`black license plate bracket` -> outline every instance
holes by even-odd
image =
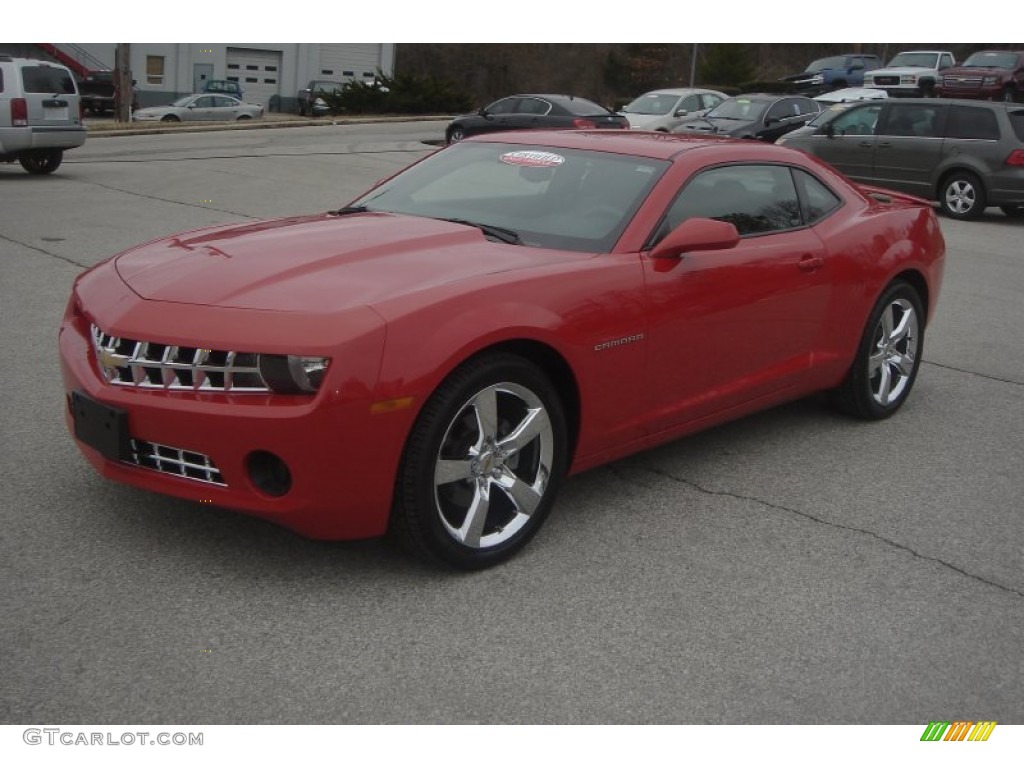
[[[93,448],[110,460],[118,461],[130,458],[130,437],[128,427],[128,415],[126,411],[100,403],[82,392],[74,391],[72,395],[72,413],[75,437],[83,443]]]

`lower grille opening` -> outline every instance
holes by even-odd
[[[214,485],[226,487],[221,473],[212,460],[204,454],[132,438],[131,443],[131,456],[128,463],[158,472]]]

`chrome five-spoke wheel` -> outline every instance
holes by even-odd
[[[884,419],[896,412],[909,396],[918,372],[923,345],[924,325],[925,321],[921,297],[915,287],[900,279],[890,285],[875,304],[863,333],[855,358],[846,377],[840,386],[831,392],[831,398],[837,407],[850,414],[865,419]]]
[[[967,172],[956,172],[950,176],[943,182],[939,200],[942,210],[949,216],[956,219],[971,219],[980,216],[983,212],[986,205],[985,191],[981,181],[974,174]]]
[[[449,375],[425,404],[408,439],[399,473],[390,528],[415,552],[466,570],[486,567],[505,559],[524,545],[539,528],[550,509],[567,463],[567,433],[561,398],[546,374],[532,363],[512,354],[496,353],[469,361]]]

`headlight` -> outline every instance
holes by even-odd
[[[996,85],[999,81],[999,77],[993,76],[987,76],[983,78],[983,85]]]
[[[330,363],[330,358],[286,355],[260,355],[258,365],[260,373],[266,384],[277,393],[312,393],[318,391]]]
[[[901,75],[900,80],[901,84],[910,84],[912,85],[916,83],[917,77],[916,75]]]
[[[824,76],[820,74],[816,74],[810,79],[810,83],[816,85],[824,83]]]

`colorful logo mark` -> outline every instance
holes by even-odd
[[[930,721],[920,740],[925,741],[987,741],[997,724],[997,721],[981,721],[977,722],[969,721]]]

